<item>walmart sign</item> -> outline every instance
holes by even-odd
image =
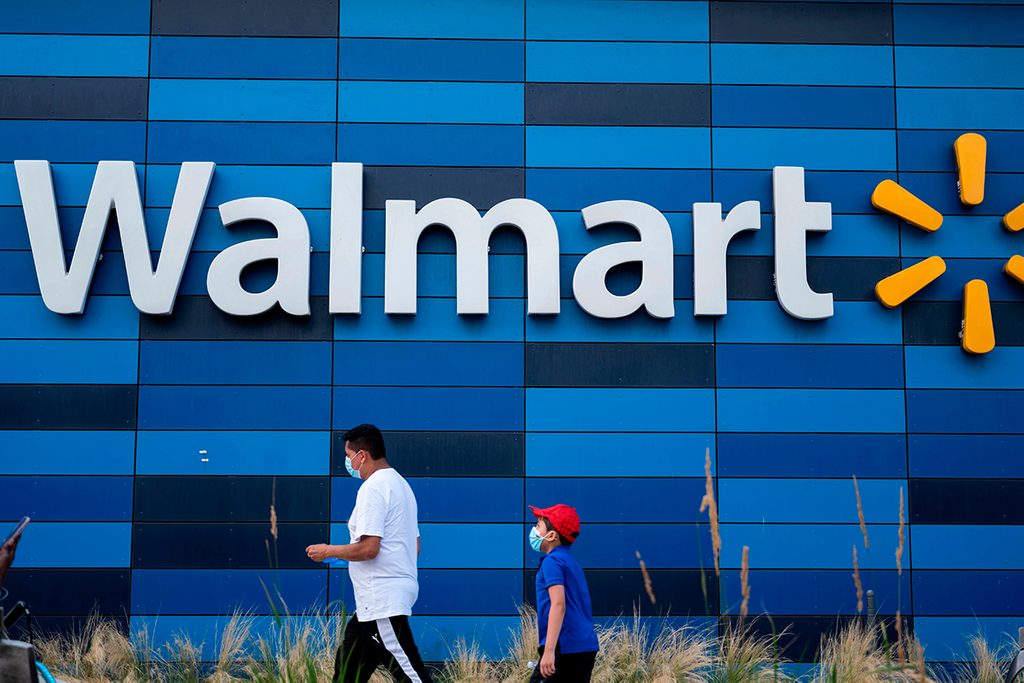
[[[59,314],[82,314],[111,212],[116,214],[132,302],[142,313],[171,314],[215,169],[213,162],[183,162],[156,265],[152,261],[134,162],[101,160],[98,165],[70,266],[66,263],[49,161],[14,161],[40,291],[47,308]],[[488,314],[488,242],[493,231],[502,226],[516,227],[525,237],[528,314],[540,315],[560,313],[559,236],[555,221],[543,206],[524,197],[502,201],[482,215],[465,200],[443,197],[418,208],[411,200],[387,200],[385,208],[385,313],[416,314],[417,250],[420,236],[429,226],[442,225],[452,232],[456,241],[457,305],[458,314]],[[229,314],[242,316],[259,314],[277,305],[294,316],[310,315],[310,233],[304,216],[293,204],[271,197],[247,197],[226,202],[217,207],[225,227],[244,221],[263,221],[276,228],[276,237],[249,240],[227,247],[210,263],[206,287],[215,306]],[[581,209],[586,230],[609,223],[632,225],[640,239],[602,246],[583,257],[575,271],[572,283],[574,298],[587,313],[600,318],[622,318],[642,309],[655,318],[674,317],[672,236],[668,220],[654,207],[637,201],[619,200],[598,203]],[[807,282],[806,232],[831,230],[831,204],[805,201],[803,167],[776,167],[773,172],[776,292],[782,308],[793,317],[811,320],[833,316],[833,295],[813,291]],[[361,310],[363,166],[359,163],[333,163],[331,186],[329,312],[357,315]],[[727,248],[737,233],[760,230],[760,202],[746,200],[723,216],[721,203],[693,204],[694,272],[694,316],[717,316],[727,314]],[[613,294],[606,286],[606,274],[619,264],[640,262],[643,276],[637,289],[626,295]],[[251,264],[269,260],[277,262],[277,279],[265,292],[248,292],[241,283],[242,271]]]

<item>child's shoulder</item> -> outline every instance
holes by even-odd
[[[572,553],[569,548],[563,546],[554,550],[546,555],[544,558],[545,563],[549,561],[559,565],[576,567],[580,566],[578,562]]]

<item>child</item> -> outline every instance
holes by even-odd
[[[580,521],[575,509],[562,503],[546,508],[529,507],[538,520],[529,537],[531,548],[543,554],[536,578],[536,598],[541,659],[530,678],[531,683],[543,681],[563,683],[589,683],[599,647],[594,627],[590,596],[582,568],[570,552],[570,547],[579,535]]]

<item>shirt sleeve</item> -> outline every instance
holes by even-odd
[[[366,489],[359,492],[356,503],[356,521],[354,537],[353,541],[364,536],[372,536],[383,537],[387,505],[384,496],[381,492],[375,489]]]
[[[556,558],[548,557],[542,563],[540,569],[543,584],[546,589],[558,585],[565,585],[565,568]]]

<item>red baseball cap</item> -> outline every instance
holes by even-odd
[[[573,540],[579,536],[581,523],[576,509],[564,504],[557,504],[546,508],[538,508],[534,506],[529,506],[534,515],[539,518],[544,517],[550,521],[555,530],[563,536]]]

